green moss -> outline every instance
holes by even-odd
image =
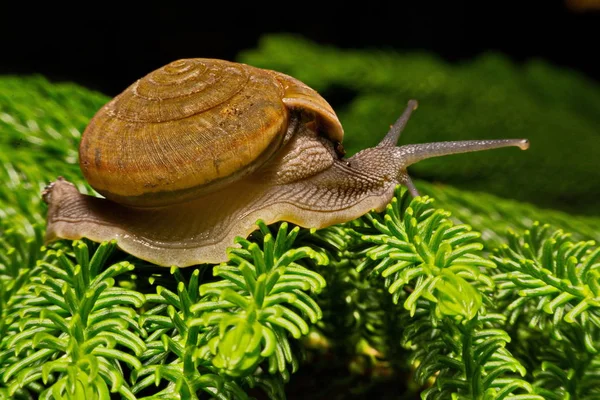
[[[102,95],[73,84],[53,84],[40,76],[27,77],[3,76],[0,80],[0,179],[3,184],[0,190],[0,216],[1,226],[32,232],[31,224],[42,223],[44,220],[40,194],[46,184],[61,176],[73,181],[86,193],[92,190],[84,184],[78,165],[78,145],[81,134],[92,116],[109,99]]]

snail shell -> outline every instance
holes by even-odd
[[[341,142],[343,137],[341,124],[329,104],[312,89],[295,79],[279,73],[221,60],[203,59],[187,59],[173,62],[149,74],[133,84],[104,107],[94,116],[83,134],[79,149],[80,163],[84,177],[92,187],[107,198],[126,205],[152,207],[184,202],[228,184],[254,171],[273,155],[282,146],[290,120],[290,109],[300,108],[314,113],[322,129],[332,141]]]
[[[319,228],[354,219],[371,210],[382,210],[390,200],[397,184],[406,185],[413,195],[419,195],[406,170],[409,165],[430,157],[511,146],[527,149],[529,143],[525,139],[480,140],[396,146],[400,135],[417,104],[412,101],[378,146],[361,151],[349,159],[343,159],[343,129],[332,107],[315,91],[296,79],[277,72],[221,60],[203,59],[177,60],[145,76],[103,107],[93,118],[82,136],[80,147],[80,165],[85,178],[104,198],[83,195],[61,177],[44,191],[43,198],[48,205],[47,240],[88,238],[97,242],[115,239],[122,249],[142,259],[164,266],[184,266],[227,261],[226,248],[232,247],[236,236],[245,237],[254,230],[258,219],[271,223],[284,220],[304,227]]]

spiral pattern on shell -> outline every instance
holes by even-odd
[[[238,64],[233,64],[225,66],[211,62],[210,64],[196,60],[178,60],[162,68],[152,72],[144,78],[137,81],[115,101],[109,112],[121,120],[135,122],[155,123],[166,122],[186,118],[210,109],[231,99],[247,85],[249,77],[247,69]]]
[[[89,184],[106,197],[123,204],[146,207],[161,206],[186,201],[229,183],[255,170],[279,149],[288,125],[290,108],[300,108],[314,112],[332,137],[341,140],[342,134],[341,126],[329,104],[313,90],[299,81],[285,75],[241,64],[211,59],[182,59],[171,63],[141,78],[103,107],[93,118],[82,136],[79,152],[82,171]]]

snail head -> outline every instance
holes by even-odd
[[[398,141],[413,111],[419,106],[416,100],[410,100],[405,110],[393,125],[385,136],[376,147],[365,149],[348,160],[349,164],[358,167],[366,173],[376,174],[374,173],[384,174],[384,178],[394,179],[408,188],[413,196],[419,195],[407,172],[407,167],[420,161],[429,158],[447,155],[509,147],[513,146],[525,150],[529,148],[529,141],[525,139],[475,140],[438,142],[397,146]]]

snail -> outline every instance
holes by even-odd
[[[382,211],[391,199],[397,185],[405,185],[413,196],[419,195],[406,170],[409,165],[430,157],[513,146],[528,149],[527,139],[479,140],[445,142],[397,146],[398,139],[418,102],[410,100],[405,110],[377,146],[365,149],[346,159],[342,145],[344,130],[333,109],[322,96],[299,80],[279,72],[218,59],[181,59],[155,70],[137,81],[105,105],[94,115],[82,135],[79,150],[80,167],[86,180],[103,198],[81,194],[74,185],[60,177],[43,191],[43,199],[48,205],[46,241],[87,238],[99,242],[115,239],[121,249],[139,258],[159,265],[184,267],[205,263],[219,263],[227,260],[226,248],[234,246],[235,236],[246,237],[254,230],[259,219],[268,224],[283,221],[310,228],[320,228],[352,220],[372,210]]]

